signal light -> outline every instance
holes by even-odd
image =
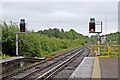
[[[89,33],[94,33],[95,31],[95,23],[89,23]]]
[[[25,32],[25,19],[21,19],[20,22],[20,32]]]
[[[95,18],[90,18],[89,27],[89,33],[95,33]]]

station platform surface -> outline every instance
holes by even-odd
[[[104,78],[110,78],[117,79],[118,77],[118,58],[101,58],[99,59],[100,63],[101,77]]]
[[[93,65],[94,57],[88,57],[90,58],[85,57],[78,67],[77,67],[70,77],[71,78],[91,78],[92,67]]]
[[[25,58],[21,56],[17,56],[19,57],[13,57],[2,59],[0,59],[0,64],[10,61],[12,61],[18,59]]]
[[[69,78],[79,78],[77,79],[81,78],[84,79],[88,79],[95,80],[93,79],[97,80],[95,79],[99,80],[103,79],[104,80],[119,80],[118,77],[119,77],[118,74],[118,58],[106,58],[92,57],[85,57],[81,63],[80,64],[71,75]]]

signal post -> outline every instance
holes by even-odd
[[[102,21],[95,21],[95,18],[90,18],[89,27],[89,33],[97,33],[98,34],[97,41],[98,45],[98,49],[97,56],[100,56],[100,33],[102,33]],[[100,31],[96,31],[96,25],[100,25],[101,29]]]
[[[19,50],[18,45],[19,37],[18,39],[19,34],[21,34],[25,33],[25,19],[20,19],[20,32],[16,32],[15,35],[16,33],[16,56],[19,56]]]

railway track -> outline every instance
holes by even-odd
[[[54,75],[50,78],[52,78],[52,80],[58,80],[56,79],[60,80],[59,79],[65,80],[69,80],[69,78],[74,71],[79,65],[85,57],[91,56],[90,51],[88,47],[84,47],[84,52],[80,55],[78,56],[72,61],[64,67],[63,68],[63,69],[59,71]]]
[[[15,72],[6,76],[3,76],[2,79],[3,80],[9,79],[7,80],[12,79],[26,79],[35,78],[45,73],[50,70],[54,67],[55,67],[60,64],[62,64],[60,63],[66,60],[70,60],[71,56],[75,57],[77,54],[75,54],[82,50],[81,48],[75,48],[77,49],[73,49],[67,52],[60,54],[53,55],[56,57],[49,59],[48,59],[44,61],[38,63],[26,68]],[[67,61],[66,62],[67,64]]]
[[[78,56],[81,55],[84,50],[82,48],[81,50],[77,52],[77,53],[73,55],[69,58],[58,65],[51,69],[45,73],[39,76],[36,80],[40,79],[41,80],[46,80],[50,78],[54,75],[59,71],[62,69],[68,64],[72,61]],[[81,53],[81,54],[80,55],[80,53]]]
[[[79,51],[77,52],[69,58],[61,63],[61,64],[58,65],[53,68],[45,73],[41,75],[37,78],[35,79],[38,80],[54,80],[52,79],[56,80],[57,78],[53,77],[60,72],[63,71],[64,71],[64,67],[68,66],[70,64],[76,60],[78,57],[79,59],[79,64],[84,58],[85,57],[89,55],[89,51],[85,46],[84,48],[83,48]],[[86,48],[88,51],[88,52],[86,52]],[[65,78],[66,78],[70,78],[66,76]],[[60,78],[63,79],[61,77],[58,78],[59,80]],[[64,75],[68,75],[66,74],[64,73]],[[75,63],[75,65],[76,65],[76,64]],[[78,64],[77,63],[77,65],[78,65]],[[73,66],[74,66],[74,65],[73,64]],[[66,80],[67,79],[65,79],[65,80]]]

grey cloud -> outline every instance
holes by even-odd
[[[57,27],[61,29],[62,28],[66,30],[69,30],[71,27],[80,33],[87,35],[89,35],[88,30],[88,26],[89,18],[91,17],[95,17],[96,19],[104,22],[105,20],[105,10],[107,13],[107,21],[108,27],[117,26],[117,16],[118,18],[117,11],[117,3],[113,2],[104,3],[106,2],[101,3],[91,2],[50,2],[52,3],[46,2],[6,2],[2,3],[2,19],[5,20],[9,21],[10,20],[17,21],[21,18],[23,18],[27,19],[28,29],[33,29],[37,31],[37,30],[42,29],[46,29],[50,27]],[[116,29],[113,29],[113,31],[116,31]],[[110,30],[112,29],[107,29]]]

